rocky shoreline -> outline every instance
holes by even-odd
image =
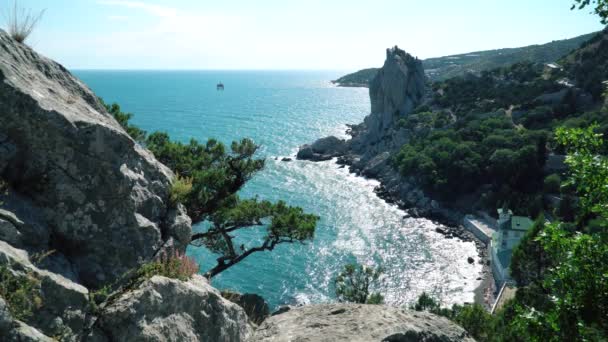
[[[477,262],[485,266],[479,279],[482,283],[476,293],[476,301],[481,304],[486,301],[480,299],[494,281],[487,281],[492,278],[486,244],[478,239],[462,225],[465,212],[433,199],[418,185],[415,179],[401,175],[392,163],[391,157],[410,139],[411,132],[399,125],[398,121],[410,113],[430,96],[421,61],[396,47],[387,50],[387,57],[384,65],[370,84],[369,89],[371,108],[371,114],[366,117],[363,123],[356,125],[350,125],[346,133],[352,137],[348,140],[340,139],[332,136],[319,139],[313,143],[301,146],[295,158],[302,160],[321,161],[337,158],[337,164],[347,168],[354,174],[379,181],[380,185],[375,190],[376,194],[388,203],[395,205],[406,212],[409,217],[424,217],[442,225],[436,230],[448,239],[454,238],[469,242],[474,242],[478,251],[478,260],[469,260],[470,263]]]

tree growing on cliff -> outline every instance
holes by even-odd
[[[173,205],[183,204],[194,224],[203,222],[203,228],[192,235],[191,245],[207,248],[217,255],[217,264],[205,273],[206,277],[210,278],[231,267],[256,252],[272,251],[280,244],[303,243],[312,239],[319,216],[305,213],[301,208],[289,206],[283,201],[274,203],[257,199],[241,199],[237,194],[245,184],[249,180],[264,167],[264,160],[253,157],[259,148],[251,139],[243,139],[239,142],[233,142],[228,151],[222,142],[212,139],[203,144],[192,138],[187,144],[172,141],[167,133],[155,132],[149,135],[144,131],[129,123],[132,114],[122,112],[117,104],[105,105],[108,110],[129,134],[148,148],[158,160],[174,171],[176,175],[171,188],[170,199]],[[249,232],[248,239],[241,238],[238,232]]]
[[[341,302],[348,302],[366,304],[382,304],[385,298],[379,293],[372,292],[372,286],[377,285],[382,270],[373,268],[358,264],[347,264],[342,271],[335,279],[335,290],[337,298]]]

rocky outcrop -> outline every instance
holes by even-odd
[[[303,145],[299,150],[297,154],[297,158],[303,160],[322,161],[331,159],[343,155],[347,150],[347,146],[346,141],[333,136],[322,138],[309,145]]]
[[[53,249],[69,263],[78,281],[89,286],[98,287],[115,279],[126,271],[153,257],[168,240],[175,239],[173,245],[183,249],[189,228],[189,221],[183,212],[169,212],[167,202],[172,173],[129,136],[106,110],[94,94],[62,66],[40,55],[25,45],[16,42],[0,30],[0,176],[10,183],[12,196],[18,197],[19,205],[12,203],[14,199],[4,199],[5,205],[21,211],[20,221],[10,222],[6,215],[0,215],[0,233],[5,240],[25,249],[42,251]]]
[[[249,319],[253,323],[257,325],[263,322],[266,318],[270,316],[270,309],[264,298],[256,294],[248,293],[242,294],[230,291],[222,291],[222,296],[227,299],[243,308]]]
[[[20,327],[26,332],[36,329],[48,336],[55,336],[66,335],[65,340],[75,340],[76,336],[83,330],[87,318],[88,296],[88,289],[60,275],[38,268],[30,261],[30,257],[26,251],[14,248],[5,242],[0,240],[0,266],[7,267],[13,274],[24,277],[31,277],[40,283],[39,289],[40,307],[26,323],[13,322],[13,328]],[[11,331],[14,329],[0,329],[0,333]]]
[[[398,121],[405,117],[416,107],[421,103],[426,91],[426,79],[421,61],[396,47],[386,50],[386,61],[370,85],[369,91],[371,106],[371,114],[367,116],[362,124],[353,128],[353,138],[350,143],[351,150],[358,155],[366,162],[383,152],[391,151],[403,145],[408,139],[407,131],[399,126]]]
[[[427,91],[426,80],[421,61],[396,47],[386,50],[386,61],[371,82],[369,91],[371,106],[371,114],[367,116],[362,124],[351,126],[349,132],[353,139],[343,142],[334,137],[323,138],[311,145],[303,145],[297,154],[298,159],[317,161],[338,157],[338,164],[349,165],[351,172],[380,180],[382,185],[377,189],[379,195],[389,201],[409,210],[415,216],[425,216],[440,219],[446,223],[461,222],[458,214],[444,208],[427,196],[414,179],[402,176],[391,163],[393,154],[410,139],[410,131],[399,124],[400,120],[406,117],[418,106],[426,100]],[[314,145],[324,147],[315,150]]]
[[[249,341],[253,329],[249,324],[245,312],[237,305],[223,298],[219,291],[210,286],[204,278],[197,276],[187,282],[156,276],[141,285],[138,289],[125,293],[103,311],[88,339],[94,341],[201,341],[228,342]]]
[[[414,341],[475,341],[467,335],[465,330],[446,319],[426,312],[414,312],[402,309],[376,305],[344,304],[329,304],[325,305],[313,305],[296,308],[281,314],[272,316],[261,325],[256,332],[253,340],[257,342],[280,342],[297,341],[301,342],[330,341],[358,342],[377,341],[405,342]]]
[[[311,145],[303,145],[296,156],[300,159],[317,161],[330,159],[337,156],[348,155],[349,164],[359,163],[360,169],[364,169],[366,164],[380,154],[392,151],[406,143],[409,137],[407,130],[399,127],[399,120],[405,117],[422,102],[426,93],[426,78],[421,61],[395,46],[396,47],[386,50],[386,60],[383,66],[377,73],[371,82],[369,92],[371,107],[371,114],[366,117],[363,123],[352,127],[350,131],[353,138],[345,143],[334,137],[321,138]]]

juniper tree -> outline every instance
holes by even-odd
[[[252,177],[264,167],[264,160],[253,158],[259,147],[250,139],[233,142],[228,151],[225,145],[214,139],[209,139],[204,145],[193,138],[187,143],[172,141],[167,133],[155,132],[149,135],[144,131],[128,123],[133,114],[122,112],[117,104],[105,105],[108,110],[133,138],[146,146],[158,160],[174,171],[177,175],[173,181],[170,197],[172,204],[180,203],[184,205],[194,224],[204,222],[206,228],[193,234],[190,241],[193,246],[205,247],[218,255],[217,264],[204,274],[210,278],[233,266],[253,253],[274,250],[278,244],[304,243],[313,238],[318,217],[304,212],[301,208],[289,206],[283,201],[275,203],[257,199],[241,199],[237,193]],[[239,231],[255,230],[261,233],[263,239],[259,244],[237,243]]]

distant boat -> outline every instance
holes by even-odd
[[[218,83],[216,87],[219,92],[220,90],[223,91],[224,89],[224,84],[220,82],[221,83]]]

